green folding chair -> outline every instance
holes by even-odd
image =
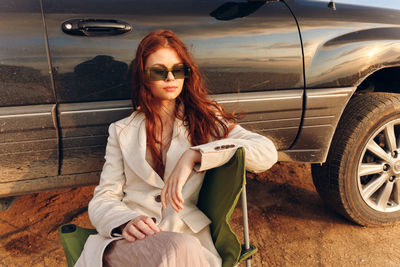
[[[246,266],[251,266],[251,256],[257,252],[257,248],[249,243],[249,239],[246,190],[245,186],[246,180],[244,159],[245,159],[244,148],[239,148],[233,157],[224,165],[207,171],[205,177],[199,196],[198,207],[209,217],[212,222],[210,226],[211,234],[216,248],[223,261],[223,267],[229,267],[236,266],[241,262],[246,260]],[[89,235],[98,233],[95,229],[85,229],[72,224],[61,225],[58,231],[61,242],[63,246],[67,261],[69,267],[72,267],[78,259]],[[242,246],[238,238],[232,230],[229,224],[230,219],[234,209],[239,199],[241,194],[244,239],[244,243]]]

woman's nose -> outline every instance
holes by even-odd
[[[169,70],[166,80],[169,81],[174,80],[175,79],[173,73],[170,71]]]

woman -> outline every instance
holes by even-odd
[[[202,82],[198,69],[183,43],[171,31],[159,30],[151,33],[142,40],[138,47],[135,59],[132,63],[132,103],[135,110],[132,115],[110,125],[104,166],[99,183],[89,204],[89,217],[100,234],[90,236],[78,261],[77,266],[127,266],[221,266],[221,259],[213,244],[208,226],[210,221],[196,206],[205,170],[222,165],[230,159],[238,147],[244,147],[246,154],[246,166],[249,171],[260,172],[271,167],[277,161],[277,152],[272,142],[265,137],[248,131],[237,125],[234,116],[225,112],[217,103],[207,99],[207,92]]]

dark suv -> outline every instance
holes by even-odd
[[[246,111],[247,115],[239,122],[245,127],[268,136],[273,139],[280,152],[280,161],[311,162],[314,182],[322,198],[339,213],[362,225],[383,225],[400,219],[400,98],[398,94],[400,87],[400,3],[393,1],[393,9],[363,5],[361,0],[355,5],[344,1],[304,0],[228,2],[219,0],[151,1],[119,0],[1,0],[0,7],[0,196],[5,207],[13,196],[35,192],[96,183],[102,167],[108,124],[130,114],[131,110],[127,72],[139,41],[152,30],[162,28],[171,29],[187,44],[206,78],[211,97],[230,110]]]

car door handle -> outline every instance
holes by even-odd
[[[104,19],[72,19],[66,21],[62,23],[62,28],[63,32],[73,35],[84,36],[96,36],[115,35],[122,34],[128,32],[132,30],[132,26],[124,21]]]

